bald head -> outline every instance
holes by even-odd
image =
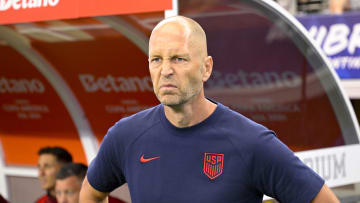
[[[167,18],[158,23],[153,30],[150,37],[150,45],[151,47],[151,42],[155,40],[159,37],[163,37],[164,34],[167,35],[177,36],[179,39],[183,38],[187,39],[188,46],[195,49],[203,57],[207,56],[207,50],[206,35],[204,31],[200,25],[195,21],[189,18],[182,16],[177,16],[173,17]]]

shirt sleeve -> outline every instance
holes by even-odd
[[[303,163],[289,148],[278,139],[272,131],[267,131],[260,135],[259,140],[256,145],[259,146],[254,146],[256,150],[253,155],[253,167],[252,178],[256,188],[266,195],[274,198],[281,202],[303,203],[312,201],[318,193],[324,184],[324,180],[310,168]]]
[[[112,127],[104,138],[101,145],[98,153],[91,163],[88,169],[87,178],[91,186],[97,190],[103,192],[110,192],[112,191],[126,182],[123,174],[121,168],[123,168],[118,166],[122,164],[121,154],[118,153],[121,147],[122,146],[117,146],[117,149],[113,148],[116,141],[116,136],[120,136],[115,132],[119,131],[113,127]]]

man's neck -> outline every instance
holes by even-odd
[[[179,106],[174,107],[168,106],[164,106],[165,114],[166,118],[175,126],[180,128],[189,127],[197,124],[201,122],[210,116],[215,110],[217,105],[209,100],[202,96],[200,96],[200,98],[195,99],[184,104]]]

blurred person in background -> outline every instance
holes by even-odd
[[[38,152],[39,157],[38,162],[38,178],[40,182],[42,189],[46,191],[46,194],[37,200],[36,203],[57,203],[55,195],[55,187],[56,175],[61,168],[65,165],[72,162],[73,159],[71,154],[64,148],[55,146],[56,147],[47,147],[41,148]]]
[[[61,168],[60,170],[57,174],[56,177],[55,192],[58,203],[75,203],[79,202],[79,194],[81,187],[82,182],[86,174],[87,168],[88,167],[83,164],[79,163],[70,163]]]
[[[329,9],[332,14],[341,14],[345,11],[353,11],[360,10],[360,0],[330,0]]]
[[[79,195],[82,183],[86,175],[88,167],[86,165],[79,163],[70,163],[61,168],[60,171],[57,173],[56,178],[56,183],[55,190],[56,198],[58,203],[79,203]],[[117,199],[113,197],[109,196],[109,203],[124,203],[124,201]]]
[[[330,13],[335,14],[342,14],[344,10],[348,8],[349,1],[347,0],[330,0],[329,7]]]

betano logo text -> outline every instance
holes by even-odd
[[[11,9],[11,8],[15,10],[24,9],[38,8],[45,7],[49,7],[47,6],[53,7],[57,5],[58,5],[60,0],[0,0],[0,11],[5,11]]]
[[[79,77],[80,81],[84,88],[86,92],[95,92],[99,91],[106,92],[139,92],[137,91],[144,92],[146,91],[151,92],[153,91],[151,79],[149,76],[142,77],[115,77],[111,75],[107,75],[106,77],[100,77],[96,78],[93,74],[80,74]]]
[[[43,83],[39,80],[34,78],[28,79],[23,78],[19,79],[0,77],[0,93],[44,93],[45,89],[45,87]]]

